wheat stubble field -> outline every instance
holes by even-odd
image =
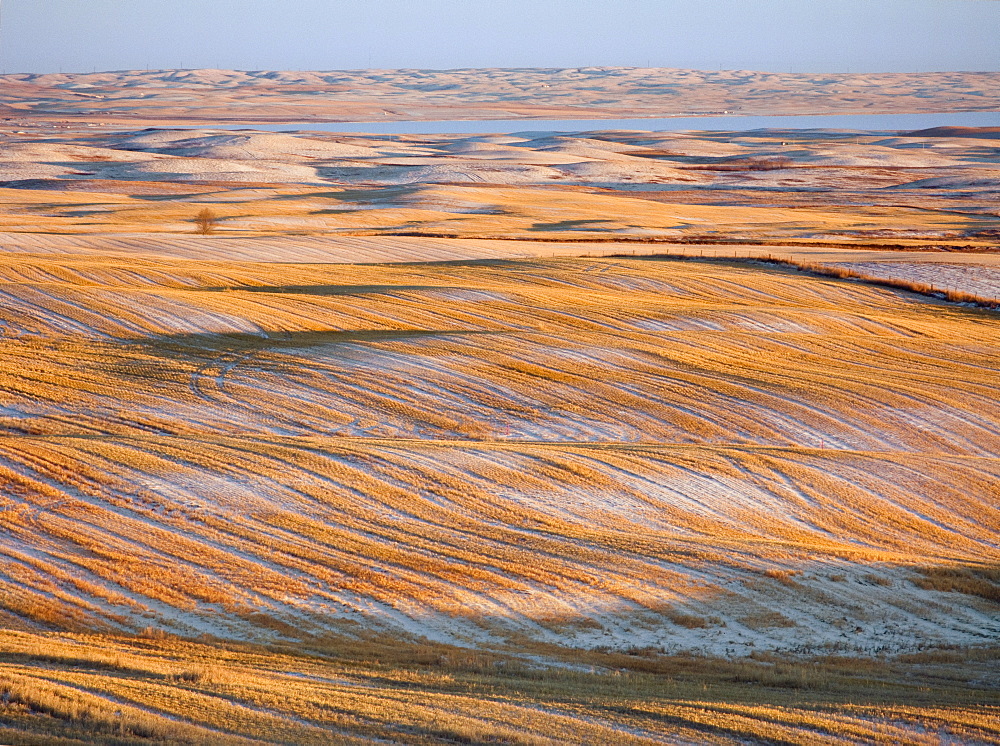
[[[286,263],[10,252],[0,258],[2,372],[0,378],[1,671],[3,740],[10,743],[257,742],[653,742],[1000,742],[994,644],[1000,631],[998,329],[995,312],[763,264],[649,257],[548,258],[367,265]]]
[[[557,744],[1000,744],[1000,353],[997,130],[947,127],[909,132],[814,130],[553,133],[469,134],[391,135],[213,130],[218,122],[311,119],[661,115],[734,109],[774,112],[995,110],[996,75],[775,76],[610,69],[563,71],[408,71],[330,74],[179,72],[4,77],[0,129],[0,743],[7,744]]]

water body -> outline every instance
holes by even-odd
[[[941,126],[984,127],[1000,127],[1000,112],[960,112],[932,114],[814,115],[790,116],[713,116],[625,119],[541,120],[536,119],[354,122],[325,123],[317,122],[295,122],[276,124],[254,124],[222,126],[217,129],[249,129],[269,131],[312,131],[377,134],[441,134],[464,133],[487,134],[512,134],[550,132],[582,132],[608,130],[685,131],[748,131],[760,129],[836,129],[862,131],[908,131]]]

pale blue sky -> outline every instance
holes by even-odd
[[[768,70],[786,72],[1000,70],[1000,0],[0,0],[0,69],[10,72],[92,71],[140,68],[215,67],[246,69],[306,69],[506,67],[655,66]]]

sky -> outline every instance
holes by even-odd
[[[781,72],[910,72],[960,70],[1000,71],[1000,0],[0,0],[0,72],[88,72],[98,70],[198,68],[317,70],[396,68],[655,66],[703,69],[742,69]]]

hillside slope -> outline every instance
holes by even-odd
[[[4,368],[0,372],[1,602],[7,627],[137,631],[147,627],[265,641],[364,628],[488,646],[528,639],[584,647],[637,645],[725,654],[755,650],[879,652],[997,639],[1000,415],[998,329],[993,312],[925,302],[903,293],[783,271],[709,263],[616,258],[404,265],[297,265],[10,255],[0,260]]]

